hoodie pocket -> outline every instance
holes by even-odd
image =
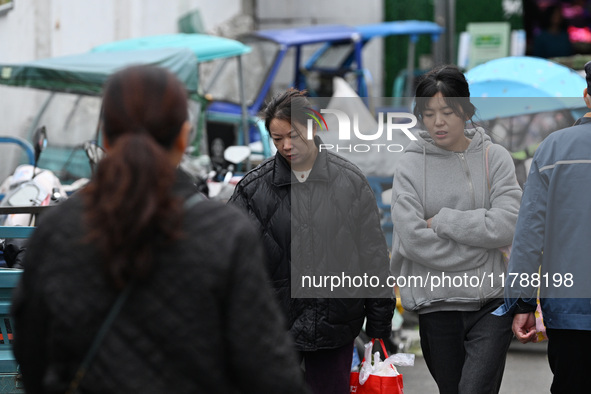
[[[407,289],[406,293],[410,293],[415,310],[419,310],[425,307],[429,307],[439,304],[455,304],[462,305],[470,303],[479,303],[482,297],[479,294],[482,278],[477,275],[477,270],[450,272],[436,271],[425,267],[415,263],[411,274],[406,277],[406,285]]]

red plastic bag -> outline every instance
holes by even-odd
[[[351,372],[350,383],[350,393],[365,394],[403,394],[403,378],[402,374],[395,376],[382,376],[370,375],[367,381],[362,385],[359,384],[359,372]]]
[[[359,377],[359,372],[351,372],[350,377],[350,393],[365,394],[403,394],[403,378],[402,374],[394,376],[381,376],[370,374],[364,384],[360,384]],[[380,339],[381,346],[385,357],[388,357],[383,340]],[[364,356],[362,363],[363,364],[366,360]],[[372,346],[374,342],[374,339],[372,339]]]

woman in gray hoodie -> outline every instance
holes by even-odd
[[[502,303],[505,263],[499,248],[511,244],[518,213],[521,194],[511,156],[502,146],[494,144],[481,128],[465,129],[467,121],[471,124],[475,109],[469,99],[469,87],[464,75],[454,66],[443,66],[428,73],[417,86],[415,114],[425,128],[407,148],[396,168],[393,181],[392,216],[394,227],[392,258],[392,269],[396,275],[404,308],[418,313],[422,350],[429,369],[442,393],[498,393],[500,386],[507,352],[512,336],[511,319],[490,314]]]

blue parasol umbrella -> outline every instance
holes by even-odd
[[[500,117],[504,117],[562,109],[572,109],[584,107],[582,96],[586,83],[585,79],[572,69],[546,59],[523,56],[517,56],[496,59],[477,66],[466,73],[466,77],[469,83],[472,100],[479,110],[479,117],[484,120]]]

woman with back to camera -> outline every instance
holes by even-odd
[[[493,143],[481,128],[466,129],[466,123],[471,120],[476,110],[469,98],[469,87],[464,75],[454,66],[442,66],[427,73],[417,86],[414,114],[426,127],[407,148],[397,165],[393,181],[392,214],[394,225],[392,268],[395,275],[406,277],[420,277],[422,284],[400,288],[403,307],[418,313],[422,352],[441,393],[497,393],[500,387],[507,352],[512,336],[511,319],[490,314],[502,303],[502,278],[505,272],[505,264],[500,248],[511,244],[519,208],[521,190],[518,185],[511,155],[501,146]]]
[[[15,320],[15,355],[20,365],[27,393],[64,393],[74,383],[74,376],[94,343],[99,346],[79,384],[79,391],[91,393],[200,393],[262,393],[281,392],[300,393],[305,391],[291,340],[283,331],[283,319],[266,283],[261,246],[248,219],[239,211],[208,200],[195,202],[195,189],[182,178],[176,168],[186,147],[189,127],[185,87],[169,71],[151,66],[134,66],[118,72],[110,78],[103,92],[102,129],[107,155],[99,164],[97,172],[87,187],[46,214],[30,241],[22,279],[15,293],[12,312]],[[97,343],[97,334],[116,300],[124,301],[103,339]]]
[[[307,128],[313,110],[304,92],[290,89],[275,96],[267,105],[263,114],[266,127],[277,150],[277,154],[247,174],[238,184],[230,202],[246,210],[259,228],[267,255],[267,266],[272,284],[287,320],[287,327],[294,339],[305,369],[305,380],[315,394],[348,394],[354,340],[367,318],[366,331],[371,338],[390,338],[391,324],[395,302],[392,298],[392,288],[358,289],[354,292],[338,287],[332,291],[329,286],[319,286],[314,289],[306,288],[302,281],[304,276],[327,277],[323,274],[354,276],[360,274],[379,277],[384,285],[388,272],[388,250],[381,228],[376,200],[366,179],[359,169],[347,160],[324,149],[319,149],[321,141],[314,126],[309,139]]]

